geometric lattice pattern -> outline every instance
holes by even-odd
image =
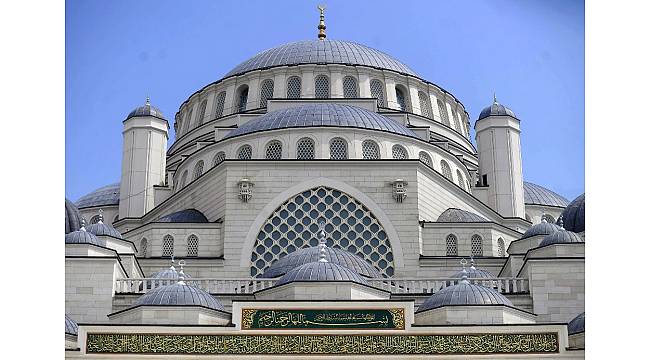
[[[447,109],[444,103],[439,99],[437,101],[438,108],[440,113],[441,119],[444,124],[451,127],[449,117],[447,111]]]
[[[300,98],[301,94],[301,78],[297,76],[293,76],[288,79],[287,86],[287,98]]]
[[[166,257],[170,257],[174,255],[174,240],[172,236],[170,235],[165,235],[163,239],[162,248],[162,256]]]
[[[390,242],[382,226],[371,212],[357,200],[340,191],[325,187],[318,187],[303,192],[294,196],[278,207],[261,227],[251,257],[251,276],[261,275],[272,263],[299,249],[318,245],[319,222],[325,221],[326,242],[327,246],[348,251],[361,257],[373,265],[385,276],[394,275],[393,255]]]
[[[429,104],[429,102],[428,95],[421,91],[418,94],[421,112],[422,116],[430,118],[431,116],[431,108]]]
[[[261,87],[260,96],[260,107],[263,107],[262,108],[267,106],[267,99],[272,98],[273,96],[274,88],[274,84],[273,80],[269,79],[265,79],[267,80],[264,80]]]
[[[340,138],[335,138],[330,141],[330,158],[335,160],[348,159],[347,148],[347,142]]]
[[[218,94],[216,101],[215,118],[219,118],[223,115],[225,102],[226,92],[224,91]]]
[[[194,180],[201,176],[203,172],[204,164],[203,160],[199,160],[195,166],[193,177],[193,181]]]
[[[147,252],[148,242],[146,238],[143,238],[140,243],[140,256],[143,257],[147,257]]]
[[[451,234],[446,237],[446,255],[449,256],[457,256],[458,254],[458,244],[456,236],[452,234]]]
[[[296,158],[300,160],[305,160],[314,159],[315,155],[315,146],[314,141],[310,138],[303,138],[298,141],[297,145],[296,154]]]
[[[453,110],[452,111],[452,116],[454,120],[454,125],[456,130],[460,133],[462,133],[461,125],[460,124],[459,117],[457,111]]]
[[[405,148],[399,145],[394,145],[392,148],[392,153],[393,159],[408,159],[408,154]]]
[[[363,159],[379,159],[380,157],[380,153],[378,144],[374,141],[370,140],[365,140],[362,144],[362,151]]]
[[[350,76],[346,76],[343,80],[343,84],[344,98],[358,98],[357,82],[356,79]]]
[[[315,97],[318,98],[328,98],[330,97],[329,93],[330,87],[329,82],[329,78],[324,75],[320,75],[315,78]]]
[[[199,240],[197,236],[193,234],[191,234],[187,239],[187,257],[197,257],[198,255],[198,244]]]
[[[473,235],[471,239],[471,254],[474,256],[483,256],[483,243],[482,238],[478,235]]]
[[[445,177],[451,181],[453,182],[453,179],[450,166],[448,164],[445,160],[441,160],[440,163],[441,167],[441,171],[444,177]]]
[[[505,244],[503,239],[501,238],[499,238],[497,242],[498,246],[498,256],[500,257],[504,257],[505,255]]]
[[[203,119],[205,116],[206,109],[207,105],[207,100],[203,100],[199,108],[199,112],[197,114],[197,126],[199,126],[203,123]]]
[[[278,160],[282,158],[282,144],[280,141],[274,140],[268,143],[266,150],[266,159]]]
[[[419,154],[419,160],[423,162],[428,165],[428,166],[433,167],[432,159],[431,159],[430,155],[423,151],[422,150]]]
[[[222,151],[220,151],[214,156],[212,165],[213,167],[219,164],[225,160],[226,156],[224,152]]]
[[[183,126],[184,130],[183,129],[183,134],[187,133],[190,127],[191,120],[193,112],[193,107],[186,116],[185,119]]]
[[[238,158],[241,160],[247,160],[251,159],[252,155],[252,147],[249,145],[243,145],[239,150],[238,154]]]
[[[378,102],[378,107],[385,107],[385,102],[384,95],[383,86],[382,82],[376,79],[373,79],[370,83],[371,96],[372,98],[376,98]]]

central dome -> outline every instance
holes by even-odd
[[[391,56],[372,48],[352,42],[337,40],[305,40],[286,44],[263,51],[240,64],[226,74],[224,78],[256,70],[280,66],[303,64],[339,64],[358,65],[390,70],[401,73],[418,77],[420,76],[409,67]]]

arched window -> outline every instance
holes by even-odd
[[[357,81],[354,77],[350,76],[346,76],[343,80],[343,84],[344,98],[358,98],[358,90]]]
[[[201,176],[203,172],[204,162],[203,160],[199,160],[195,166],[193,176],[193,180],[194,180]]]
[[[431,167],[433,167],[432,159],[431,158],[429,154],[424,151],[420,151],[419,156],[420,161],[424,162],[426,164]]]
[[[248,160],[252,158],[252,147],[249,145],[244,145],[239,149],[238,154],[238,158],[241,160]]]
[[[277,140],[273,140],[267,144],[266,151],[266,159],[277,160],[281,159],[282,157],[282,144],[281,142]]]
[[[225,160],[225,153],[222,151],[220,151],[214,156],[212,164],[213,167],[216,166]]]
[[[371,140],[365,140],[362,144],[362,154],[364,159],[380,159],[380,152],[378,144],[375,141]]]
[[[380,80],[375,79],[371,80],[370,85],[371,97],[376,98],[378,103],[378,107],[385,107],[384,87],[383,83]]]
[[[330,158],[335,160],[348,159],[347,143],[344,139],[340,138],[335,138],[330,141]]]
[[[170,257],[174,255],[174,238],[170,235],[169,234],[164,236],[162,244],[162,256],[165,257]]]
[[[556,221],[553,216],[552,216],[548,214],[543,214],[541,219],[544,220],[546,220],[547,223],[551,223],[552,224],[556,222]]]
[[[498,256],[501,257],[505,257],[505,244],[503,239],[501,238],[499,238],[497,242],[498,246]]]
[[[450,126],[450,123],[448,114],[446,106],[440,99],[437,99],[437,103],[441,118],[442,121],[445,125]]]
[[[452,234],[449,234],[446,238],[446,255],[449,256],[457,256],[458,254],[458,244],[456,236]]]
[[[445,160],[441,160],[440,163],[442,175],[453,182],[453,179],[450,166],[449,165]]]
[[[273,97],[274,89],[274,83],[272,79],[267,79],[262,82],[262,84],[260,92],[260,107],[264,108],[265,107],[267,106],[267,101],[268,99]]]
[[[145,238],[143,238],[140,243],[140,256],[143,257],[147,257],[148,243],[147,239]]]
[[[92,217],[90,221],[90,224],[97,224],[99,222],[100,218],[100,216],[98,215],[96,215]]]
[[[429,96],[425,93],[419,90],[418,95],[420,106],[422,116],[426,117],[431,118],[431,113],[432,113],[430,105]]]
[[[461,171],[457,169],[456,172],[457,178],[457,182],[460,187],[464,190],[466,190],[465,187],[465,182],[463,177]]]
[[[392,148],[392,153],[393,159],[408,159],[408,153],[406,149],[402,146],[400,145],[394,145]]]
[[[193,112],[193,107],[192,110],[191,108],[187,114],[186,113],[185,119],[183,123],[184,127],[183,134],[187,133],[189,130]]]
[[[461,128],[459,117],[457,111],[453,110],[452,111],[452,116],[454,120],[454,126],[456,130],[460,133],[464,133],[463,132]]]
[[[244,85],[239,88],[238,95],[238,111],[241,112],[245,111],[247,106],[248,98],[248,86]]]
[[[226,93],[227,92],[223,91],[222,92],[218,94],[216,99],[215,118],[217,118],[223,116],[225,101]]]
[[[198,255],[198,246],[199,240],[197,236],[193,234],[192,234],[188,236],[187,241],[187,257],[197,257]]]
[[[199,111],[197,114],[197,120],[196,118],[197,126],[198,126],[202,125],[206,110],[207,104],[207,99],[202,101],[199,107]]]
[[[315,79],[315,97],[318,98],[329,98],[330,96],[330,88],[329,79],[327,76],[323,75],[318,75]]]
[[[314,141],[310,138],[303,138],[298,141],[296,151],[296,159],[307,160],[314,159],[315,155],[315,146]]]
[[[471,252],[472,256],[483,256],[483,241],[481,237],[481,236],[475,234],[475,235],[472,236],[471,241]]]
[[[301,97],[301,78],[297,76],[292,76],[288,79],[287,84],[287,98],[296,98],[296,99]]]
[[[179,189],[181,189],[185,186],[187,182],[188,170],[185,170],[182,175],[181,177]]]
[[[408,111],[405,93],[404,94],[403,90],[398,87],[395,88],[396,95],[396,99],[398,107],[401,111]]]

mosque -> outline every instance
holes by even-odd
[[[124,117],[121,179],[65,205],[65,346],[67,358],[119,359],[192,358],[238,359],[277,358],[414,358],[583,359],[585,346],[585,194],[571,201],[544,187],[523,180],[519,117],[496,98],[477,115],[470,116],[459,99],[392,56],[355,42],[328,39],[322,7],[317,38],[279,45],[247,59],[219,79],[192,93],[171,118],[164,115],[148,100]],[[170,120],[176,133],[168,148]],[[476,139],[469,137],[472,124]]]

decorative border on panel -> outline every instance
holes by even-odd
[[[405,308],[347,309],[330,308],[322,309],[259,309],[243,308],[241,311],[242,315],[241,326],[242,330],[273,330],[296,329],[310,330],[321,329],[394,330],[405,330]]]

